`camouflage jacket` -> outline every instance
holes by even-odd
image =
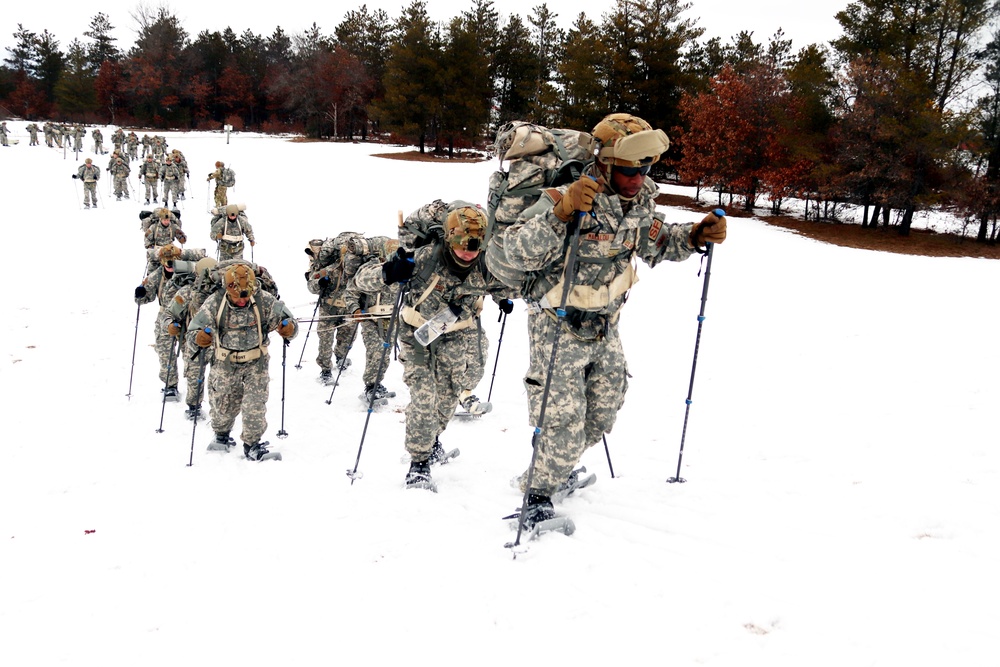
[[[186,234],[182,231],[180,223],[171,213],[169,225],[163,226],[161,219],[157,216],[151,216],[153,222],[146,227],[144,234],[144,243],[146,248],[164,246],[172,243],[175,239],[182,244],[187,242]]]
[[[81,165],[77,172],[78,178],[86,183],[89,182],[95,182],[100,180],[100,170],[98,166],[92,164],[88,167],[87,165]]]
[[[196,260],[176,261],[173,272],[165,279],[163,265],[158,266],[146,276],[142,283],[146,290],[145,296],[136,298],[135,302],[140,306],[151,302],[156,299],[162,309],[166,309],[179,290],[186,285],[192,284],[195,279],[194,266]],[[196,251],[183,251],[183,253],[193,253]]]
[[[278,328],[284,319],[294,323],[294,317],[284,303],[265,291],[260,291],[252,297],[246,307],[234,307],[229,301],[225,289],[220,289],[207,298],[191,321],[187,334],[190,348],[198,331],[210,327],[213,338],[221,349],[228,351],[247,351],[256,348],[265,348],[268,344],[268,334]],[[294,337],[299,331],[296,323]]]
[[[142,164],[139,169],[140,175],[148,180],[157,180],[159,176],[159,165],[154,161],[149,161],[147,160],[142,162]]]
[[[448,204],[439,199],[421,207],[406,217],[400,226],[398,232],[398,238],[401,247],[408,251],[412,251],[443,237],[443,230],[448,211]],[[439,230],[440,237],[435,236]]]
[[[125,178],[130,175],[130,168],[124,160],[120,163],[116,162],[110,166],[108,170],[113,176],[118,177]]]
[[[225,213],[216,216],[212,219],[211,224],[210,238],[213,240],[233,244],[242,242],[244,236],[250,241],[255,241],[252,227],[244,211],[240,211],[235,221],[230,221]]]
[[[625,211],[618,196],[601,193],[596,196],[592,213],[582,223],[578,253],[578,261],[567,306],[582,311],[604,315],[615,315],[626,300],[628,289],[637,281],[634,258],[638,257],[652,267],[662,260],[678,261],[688,258],[695,250],[687,240],[694,224],[668,224],[654,217],[657,186],[647,177],[640,192]],[[540,276],[539,283],[545,285],[545,294],[536,299],[543,308],[556,308],[561,302],[562,282],[571,236],[567,225],[553,213],[554,197],[546,190],[535,204],[526,209],[505,233],[504,245],[506,260],[519,270],[535,272]],[[559,198],[569,186],[557,188]]]
[[[417,344],[412,333],[420,326],[445,308],[451,308],[458,311],[457,320],[443,336],[478,325],[478,316],[482,309],[484,295],[490,294],[499,299],[511,298],[512,291],[489,274],[481,260],[465,270],[451,264],[442,245],[435,244],[419,248],[414,255],[414,272],[403,300],[400,315],[400,341],[412,345]],[[356,289],[370,293],[375,293],[386,287],[380,262],[368,262],[355,275]]]
[[[183,174],[183,169],[178,164],[171,162],[165,162],[159,169],[159,178],[164,181],[171,180],[179,180]]]

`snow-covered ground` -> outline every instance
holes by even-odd
[[[506,323],[493,390],[494,412],[476,422],[451,424],[441,440],[463,454],[435,472],[440,493],[403,489],[403,411],[408,396],[395,361],[385,383],[400,395],[370,419],[355,484],[345,474],[357,457],[367,410],[358,400],[363,353],[359,347],[331,406],[316,377],[314,334],[296,371],[305,332],[288,348],[283,403],[280,345],[272,345],[268,440],[285,460],[256,464],[237,455],[205,452],[212,429],[183,420],[184,403],[167,405],[163,423],[152,332],[155,304],[137,311],[131,295],[144,273],[137,204],[110,200],[105,173],[99,210],[82,210],[73,154],[29,145],[21,123],[12,124],[21,143],[0,150],[0,180],[4,185],[0,389],[5,424],[0,484],[0,662],[6,665],[352,664],[641,664],[733,666],[996,665],[1000,588],[1000,458],[994,424],[1000,357],[993,341],[1000,319],[988,296],[1000,278],[997,261],[899,256],[825,245],[751,219],[731,219],[729,239],[715,254],[679,485],[665,483],[676,471],[703,282],[697,259],[642,270],[620,324],[633,379],[609,443],[615,479],[601,446],[588,451],[583,462],[600,480],[557,507],[577,522],[574,536],[546,535],[513,558],[505,516],[521,503],[510,482],[529,462],[531,435],[521,378],[527,367],[525,313],[520,302]],[[304,282],[306,241],[348,230],[393,235],[398,215],[436,198],[485,201],[488,177],[497,164],[407,163],[369,155],[407,148],[302,142],[251,135],[168,133],[170,145],[185,151],[193,173],[182,215],[189,246],[209,249],[206,175],[221,158],[238,173],[229,201],[245,203],[258,240],[253,259],[270,269],[293,313],[309,318],[315,303]],[[491,340],[491,362],[478,394],[488,393],[500,330],[495,307],[488,304],[483,323]],[[131,400],[127,397],[136,325],[138,340]],[[671,221],[692,221],[689,211],[664,209]]]

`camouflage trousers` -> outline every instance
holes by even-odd
[[[163,181],[163,201],[164,205],[169,205],[168,201],[172,195],[174,207],[178,201],[179,189],[179,182],[175,179],[167,179]]]
[[[337,359],[345,358],[353,344],[355,335],[356,327],[350,326],[337,326],[346,322],[346,317],[337,309],[323,314],[323,319],[317,324],[318,348],[317,363],[322,370],[331,370],[333,366],[332,358],[335,354]]]
[[[199,347],[193,356],[188,352],[184,360],[184,377],[187,389],[186,400],[187,404],[200,406],[203,399],[203,384],[208,375],[208,367],[202,374],[202,366],[208,363],[212,350]]]
[[[95,151],[93,151],[97,154],[105,154],[106,152],[103,148],[103,142],[99,141],[95,141]]]
[[[241,438],[243,443],[252,445],[257,444],[267,427],[266,415],[266,405],[269,393],[268,356],[264,355],[256,360],[244,363],[224,362],[213,362],[209,377],[209,402],[212,427],[215,433],[230,433],[237,415],[242,415],[242,431]]]
[[[155,321],[155,347],[158,357],[160,366],[159,375],[160,382],[167,386],[176,387],[178,383],[178,374],[177,339],[166,332],[163,326],[164,317],[171,317],[161,310]]]
[[[84,182],[83,187],[83,201],[85,206],[93,205],[95,208],[97,205],[97,182]]]
[[[604,434],[611,431],[627,390],[627,367],[616,324],[609,324],[606,337],[595,340],[581,340],[545,312],[529,315],[530,366],[524,381],[528,394],[530,424],[537,426],[551,354],[554,330],[560,325],[558,354],[553,365],[551,383],[545,413],[545,422],[537,440],[538,451],[531,488],[544,495],[552,495],[577,465],[586,449],[600,441]],[[527,476],[522,474],[522,485]]]
[[[145,198],[149,201],[154,201],[158,198],[157,187],[158,178],[150,178],[144,178],[145,188]]]
[[[363,376],[363,381],[365,385],[381,383],[385,375],[386,368],[390,362],[388,349],[384,345],[389,326],[389,318],[364,321],[360,323],[360,330],[366,353],[366,361]],[[381,374],[378,372],[381,365]]]
[[[488,346],[487,337],[475,327],[444,334],[427,349],[400,340],[400,359],[404,366],[403,379],[409,390],[410,402],[406,409],[405,437],[404,445],[413,460],[421,461],[427,459],[436,439],[445,429],[453,417],[457,406],[459,393],[465,389],[476,387],[482,377]]]
[[[113,181],[114,193],[116,197],[120,197],[124,195],[125,198],[129,198],[128,184],[126,176],[114,176]]]
[[[225,241],[219,241],[218,250],[219,262],[235,259],[243,259],[244,245],[242,241],[235,242]]]
[[[214,195],[214,199],[216,207],[223,207],[228,204],[227,193],[227,186],[217,185],[215,189]]]

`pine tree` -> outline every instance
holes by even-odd
[[[96,74],[104,62],[120,62],[122,54],[115,44],[117,40],[111,35],[114,28],[106,14],[99,13],[91,19],[89,29],[83,33],[85,37],[92,38],[93,42],[87,49],[87,56],[92,72]]]

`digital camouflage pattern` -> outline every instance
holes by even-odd
[[[152,214],[143,221],[144,233],[144,244],[147,249],[171,244],[176,240],[182,244],[187,243],[187,238],[181,227],[181,222],[172,212],[165,208],[157,208]]]
[[[400,359],[404,366],[403,378],[410,392],[410,402],[406,409],[405,448],[415,462],[427,460],[436,439],[445,429],[454,415],[461,391],[476,387],[484,374],[488,340],[480,325],[479,318],[483,296],[492,292],[505,299],[510,291],[482,271],[480,261],[465,270],[449,261],[449,254],[439,243],[418,248],[414,256],[415,269],[402,303],[399,325]],[[426,348],[417,343],[413,333],[420,324],[449,306],[457,307],[459,314],[452,330],[441,335]],[[373,262],[365,265],[355,278],[359,289],[375,293],[384,283],[380,264]]]
[[[139,168],[139,174],[145,186],[145,195],[146,203],[157,200],[158,196],[157,187],[159,176],[159,167],[151,156],[147,156]]]
[[[360,334],[365,346],[366,358],[363,380],[365,386],[382,383],[389,361],[384,345],[389,328],[391,314],[394,308],[398,291],[398,285],[387,285],[378,278],[381,271],[381,264],[386,259],[384,249],[389,240],[385,237],[376,237],[368,240],[372,245],[383,248],[383,252],[372,256],[358,271],[360,275],[369,265],[374,279],[369,282],[369,287],[376,288],[371,291],[366,291],[360,288],[355,277],[350,281],[345,292],[346,312],[352,314],[360,310],[363,316],[379,315],[383,319],[371,320],[362,320],[359,325]]]
[[[113,179],[113,184],[114,194],[119,200],[123,195],[127,200],[129,197],[128,178],[130,174],[130,166],[122,159],[118,159],[110,166],[109,170]]]
[[[220,261],[235,259],[242,259],[245,248],[243,238],[255,242],[253,230],[245,211],[239,211],[234,219],[230,219],[223,207],[213,218],[210,225],[210,238],[218,242],[219,254]]]
[[[215,347],[208,347],[205,353],[211,361],[208,383],[209,402],[212,427],[216,433],[230,433],[238,414],[242,419],[242,442],[251,445],[258,444],[267,427],[266,407],[269,391],[267,340],[269,333],[276,330],[284,319],[294,323],[294,317],[284,304],[265,291],[257,291],[245,307],[239,308],[230,304],[225,291],[220,289],[207,298],[192,320],[187,333],[187,348],[191,356],[200,349],[194,341],[198,332],[210,326]],[[216,348],[225,351],[248,351],[262,348],[262,353],[258,358],[243,362],[216,359]],[[292,339],[299,332],[296,324]]]
[[[224,167],[219,167],[208,175],[208,181],[215,179],[216,183],[214,194],[215,207],[223,207],[228,204],[227,191],[227,187],[222,184],[222,174]]]
[[[633,263],[638,257],[651,267],[664,260],[681,261],[695,252],[688,239],[693,224],[666,224],[654,217],[656,184],[647,178],[640,193],[624,211],[618,196],[601,193],[595,197],[593,215],[584,220],[580,237],[578,270],[572,281],[574,288],[565,321],[557,324],[554,308],[560,304],[558,284],[565,269],[568,228],[553,212],[553,198],[546,193],[504,232],[505,260],[520,270],[539,272],[553,288],[529,314],[530,364],[524,381],[528,393],[530,424],[538,425],[541,396],[548,372],[554,332],[558,327],[559,347],[553,370],[544,424],[537,440],[538,451],[532,487],[538,494],[551,496],[574,468],[585,450],[611,431],[627,390],[626,362],[618,333],[618,318],[629,287],[634,284]]]
[[[443,238],[443,232],[444,224],[448,214],[448,204],[439,199],[422,206],[404,219],[398,230],[399,246],[408,251],[412,251],[418,248]]]
[[[83,183],[84,194],[83,201],[85,207],[93,206],[97,207],[97,192],[96,187],[100,177],[100,168],[92,163],[87,163],[78,168],[77,176]]]
[[[183,170],[176,162],[168,161],[160,166],[158,175],[163,185],[163,204],[170,206],[176,206],[180,192],[180,182],[183,176]]]

